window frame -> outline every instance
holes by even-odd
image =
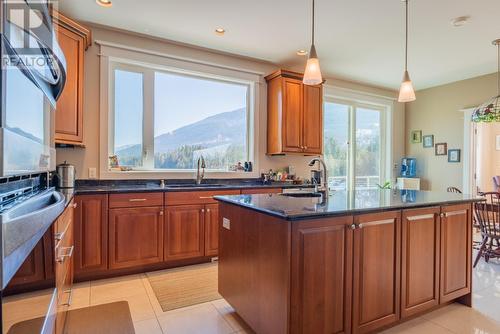
[[[160,177],[169,178],[192,178],[197,169],[164,169],[154,168],[154,78],[156,72],[199,78],[205,80],[243,85],[247,87],[246,124],[246,144],[248,160],[253,162],[253,172],[232,171],[213,169],[206,169],[206,177],[215,178],[253,178],[258,176],[258,133],[255,125],[258,121],[258,112],[255,107],[259,105],[259,85],[261,76],[251,73],[241,72],[209,65],[175,59],[169,59],[151,54],[120,50],[105,46],[100,46],[107,51],[101,55],[101,65],[100,80],[101,84],[100,105],[101,110],[100,117],[101,124],[100,129],[100,177],[104,179]],[[114,73],[115,69],[143,73],[143,97],[144,101],[143,118],[143,166],[134,168],[129,171],[110,170],[108,163],[108,156],[114,152]],[[148,60],[155,60],[155,62],[145,62]],[[128,53],[127,58],[121,56]]]
[[[351,191],[355,190],[356,168],[356,112],[357,108],[362,108],[376,110],[380,112],[380,183],[384,183],[391,174],[392,148],[392,119],[391,115],[392,111],[392,104],[389,100],[381,99],[355,93],[345,90],[337,88],[327,87],[323,99],[323,104],[330,103],[341,104],[348,107],[348,141],[347,164],[347,190]]]

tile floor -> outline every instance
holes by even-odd
[[[75,284],[72,308],[78,308],[121,300],[128,300],[135,328],[137,334],[173,334],[252,333],[227,302],[219,300],[188,307],[167,312],[163,312],[145,275],[140,274],[123,277]],[[473,284],[474,309],[457,304],[453,304],[390,329],[384,332],[389,334],[400,333],[407,333],[411,334],[420,333],[430,334],[437,333],[460,333],[489,334],[500,333],[500,261],[492,261],[491,265],[481,262],[474,271]],[[18,304],[18,309],[23,311],[22,317],[30,317],[28,310],[40,315],[37,309],[30,302],[31,307],[25,307],[29,301],[15,297],[10,301]],[[43,292],[27,294],[33,302],[45,296]],[[21,316],[18,312],[16,316],[18,322]]]

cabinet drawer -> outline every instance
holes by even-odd
[[[139,207],[163,206],[163,193],[126,193],[124,194],[113,194],[109,195],[109,207],[112,208]]]
[[[172,205],[195,204],[203,204],[218,203],[213,197],[219,195],[239,195],[241,191],[237,190],[212,190],[210,191],[181,192],[173,192],[165,194],[165,205],[169,206]]]
[[[67,207],[59,217],[56,221],[54,225],[54,232],[56,235],[64,233],[67,229],[68,225],[73,219],[74,210],[72,209],[76,208],[76,203],[72,200],[68,205]]]

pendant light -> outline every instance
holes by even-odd
[[[477,108],[474,112],[472,116],[472,121],[477,122],[500,122],[500,39],[495,40],[491,43],[497,47],[497,96],[491,99]]]
[[[306,85],[316,85],[321,84],[323,80],[321,74],[319,62],[316,51],[314,43],[315,21],[315,0],[312,0],[312,43],[303,79],[303,83]]]
[[[405,69],[401,86],[399,91],[399,95],[398,102],[410,102],[416,100],[415,94],[412,82],[409,75],[408,70],[408,15],[409,11],[408,6],[408,0],[403,0],[405,3],[405,12],[406,10],[405,23]]]

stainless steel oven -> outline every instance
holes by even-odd
[[[2,19],[1,30],[1,78],[0,161],[0,177],[50,171],[55,169],[55,150],[53,144],[53,122],[52,111],[56,106],[56,101],[61,93],[65,83],[65,59],[56,39],[50,14],[50,3],[46,0],[1,0]]]

